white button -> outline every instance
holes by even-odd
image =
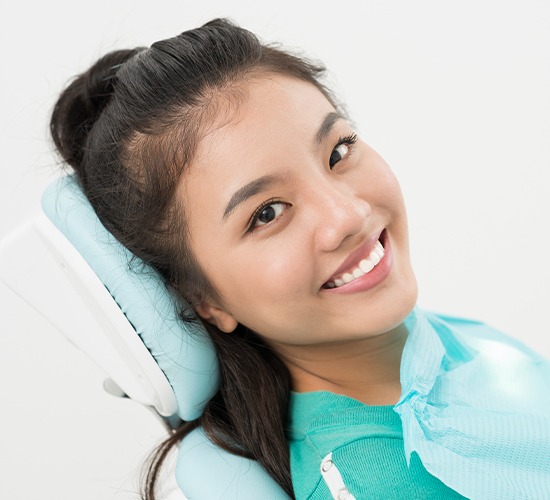
[[[351,498],[351,495],[348,489],[346,488],[342,488],[344,489],[339,490],[338,495],[338,500],[345,500]]]
[[[331,468],[333,464],[332,460],[328,460],[324,462],[323,462],[322,466],[322,470],[323,472],[327,472]]]

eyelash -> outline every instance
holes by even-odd
[[[334,149],[339,146],[343,144],[352,145],[356,143],[358,139],[358,137],[357,133],[352,133],[347,136],[343,137],[339,139]]]
[[[352,153],[352,149],[351,146],[352,146],[357,142],[358,138],[357,134],[356,133],[352,133],[344,137],[340,137],[340,138],[337,143],[334,147],[331,152],[331,156],[333,155],[332,154],[339,146],[344,145],[350,146],[350,148],[347,155],[345,156],[347,157]],[[330,156],[329,158],[329,167],[332,169],[336,164],[330,166]]]
[[[271,205],[279,203],[286,204],[280,200],[276,198],[271,199],[267,200],[258,207],[251,216],[247,231],[249,234],[259,228],[255,225],[257,221],[259,216],[264,209]],[[356,133],[352,133],[344,137],[340,137],[336,144],[331,151],[333,151],[340,146],[344,144],[350,146],[354,145],[357,141],[358,137]],[[351,148],[346,156],[347,157],[352,152]]]

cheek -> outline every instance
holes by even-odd
[[[399,182],[388,165],[383,162],[376,167],[375,180],[369,183],[369,190],[372,196],[376,198],[379,204],[395,215],[404,215],[405,210],[403,197]]]
[[[280,301],[301,291],[308,282],[309,268],[305,253],[300,242],[292,238],[290,234],[285,234],[285,239],[281,238],[280,244],[271,244],[261,245],[257,248],[248,248],[228,259],[228,264],[242,270],[246,278],[239,283],[235,280],[235,285],[254,297],[258,291],[263,295],[274,300]]]
[[[362,148],[360,156],[362,168],[358,169],[354,172],[355,177],[352,180],[352,185],[359,186],[361,191],[359,194],[374,205],[388,209],[393,213],[404,211],[404,204],[401,189],[398,180],[389,166],[381,156],[373,149],[364,143],[361,143]]]
[[[270,315],[282,310],[286,311],[310,292],[314,278],[311,265],[304,247],[289,237],[275,245],[272,239],[255,248],[252,244],[233,252],[225,253],[217,263],[211,278],[227,307],[238,320],[246,325],[250,320],[250,315],[265,314]]]

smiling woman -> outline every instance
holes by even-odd
[[[316,345],[331,350],[331,343],[363,339],[387,332],[403,322],[415,303],[416,287],[409,261],[405,210],[398,183],[383,159],[357,137],[345,119],[337,117],[333,106],[315,86],[286,76],[269,75],[249,79],[246,83],[246,97],[230,119],[223,112],[224,124],[215,123],[200,144],[181,185],[181,199],[188,217],[188,227],[197,261],[220,296],[219,302],[204,301],[196,310],[224,331],[231,331],[240,323],[257,332],[285,357],[296,358],[291,352]],[[384,257],[371,272],[356,271],[361,261],[366,271],[375,254],[375,246],[383,233]],[[337,280],[350,281],[331,288],[326,285]],[[310,368],[302,367],[301,372],[312,374]],[[300,385],[299,377],[294,376],[294,384]]]
[[[415,308],[417,288],[409,257],[406,211],[399,184],[386,162],[360,138],[322,81],[323,67],[259,42],[254,35],[223,20],[215,20],[202,27],[154,44],[151,48],[114,52],[104,57],[63,91],[52,116],[52,135],[62,156],[75,170],[85,193],[105,226],[136,255],[153,266],[202,319],[217,349],[222,385],[197,422],[185,423],[163,446],[151,470],[144,498],[154,499],[154,486],[165,452],[201,424],[212,441],[230,451],[257,460],[288,494],[301,498],[543,498],[550,494],[550,401],[538,391],[550,381],[549,365],[523,346],[479,323],[427,314]],[[525,390],[512,399],[498,381],[501,371],[512,371]],[[492,354],[499,345],[514,350],[516,362],[500,367]],[[513,478],[492,484],[489,478]]]

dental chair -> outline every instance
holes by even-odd
[[[170,432],[182,422],[197,419],[218,387],[218,367],[215,351],[201,323],[184,323],[177,318],[178,299],[171,294],[156,272],[133,256],[103,227],[73,176],[69,175],[54,182],[45,192],[42,199],[42,212],[0,242],[0,279],[39,312],[105,371],[108,377],[103,387],[112,394],[128,397],[151,409],[162,419]],[[230,454],[208,441],[201,428],[196,428],[180,444],[175,473],[183,498],[203,500],[226,499],[258,499],[281,500],[289,498],[257,462]]]

